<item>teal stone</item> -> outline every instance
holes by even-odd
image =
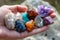
[[[36,26],[41,28],[42,26],[43,28],[43,20],[40,16],[39,14],[38,17],[37,15],[34,21]]]
[[[22,13],[22,18],[25,23],[29,21],[29,19],[27,13],[25,12],[26,13]]]

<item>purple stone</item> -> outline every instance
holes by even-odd
[[[50,7],[42,5],[41,5],[39,6],[38,7],[38,13],[41,17],[45,17],[48,16],[51,9]]]
[[[55,23],[54,22],[53,20],[50,16],[46,16],[48,17],[45,17],[43,23],[44,21],[44,25],[47,25]]]

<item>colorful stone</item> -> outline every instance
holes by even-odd
[[[35,21],[31,20],[26,23],[26,27],[28,31],[32,31],[34,28],[34,22]]]
[[[5,16],[5,23],[7,28],[10,29],[14,29],[15,25],[15,17],[14,13],[10,12],[6,15]]]
[[[15,14],[15,20],[19,19],[22,20],[24,20],[22,18],[22,14],[18,12]]]
[[[35,9],[32,9],[27,11],[29,19],[31,19],[29,20],[33,19],[33,21],[38,14]]]
[[[38,27],[42,27],[43,25],[43,20],[40,16],[39,14],[35,19],[35,21],[34,21],[36,26]]]
[[[44,25],[49,25],[54,23],[53,19],[49,16],[47,18],[46,16],[43,20],[45,21],[43,21]]]
[[[38,13],[41,17],[45,17],[49,15],[51,10],[51,8],[47,6],[41,5],[39,5],[38,8]]]
[[[25,12],[26,13],[22,13],[22,18],[25,23],[29,21],[29,19],[27,13]]]
[[[24,22],[19,19],[18,18],[15,22],[15,27],[16,31],[20,32],[24,32],[26,29],[25,24],[24,26]]]

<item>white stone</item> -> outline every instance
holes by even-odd
[[[22,14],[18,12],[17,13],[15,16],[15,20],[19,19],[22,20]]]
[[[11,12],[10,12],[6,15],[5,16],[5,24],[8,29],[14,29],[15,25],[15,15]]]
[[[34,22],[35,20],[35,25],[39,27],[42,27],[43,25],[43,20],[40,16],[39,14],[35,19]]]

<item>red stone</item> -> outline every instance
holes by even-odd
[[[54,23],[53,19],[49,16],[45,17],[43,20],[44,26],[49,25]]]
[[[28,16],[30,20],[35,18],[38,14],[35,9],[32,9],[27,11],[28,15]]]

